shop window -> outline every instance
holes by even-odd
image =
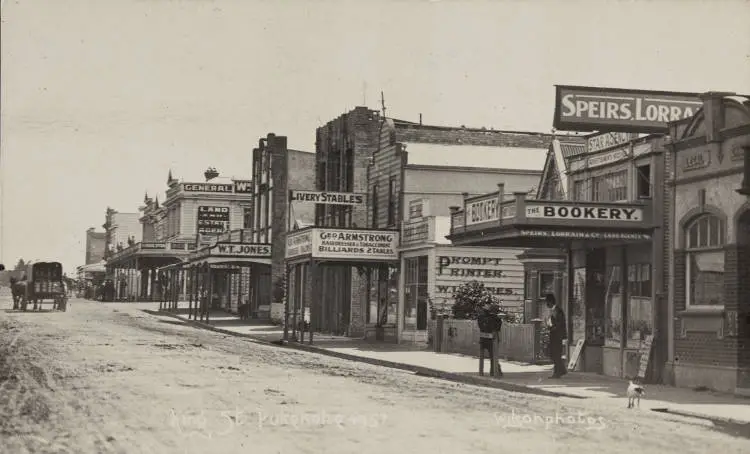
[[[726,228],[724,221],[713,215],[708,214],[698,218],[688,225],[686,232],[687,241],[686,248],[686,267],[687,307],[722,307],[724,303],[725,254],[723,248],[725,242]]]
[[[404,316],[404,325],[405,329],[426,329],[427,317],[427,287],[428,265],[427,255],[414,258],[409,258],[405,259],[406,273],[405,286]]]
[[[651,264],[630,264],[628,267],[627,279],[628,283],[628,293],[626,345],[627,348],[639,348],[647,336],[653,333],[653,312],[651,268]]]
[[[651,193],[651,165],[644,165],[636,167],[636,178],[637,198],[650,198],[652,194]]]
[[[628,199],[627,170],[613,172],[592,178],[593,193],[592,197],[593,201],[608,202],[614,202],[625,201]]]
[[[366,314],[366,320],[367,324],[394,325],[397,323],[398,299],[398,291],[399,269],[395,267],[389,267],[381,269],[371,269],[368,273],[368,283],[369,293],[368,306]]]
[[[607,270],[606,307],[606,311],[605,346],[621,348],[623,328],[622,324],[623,320],[623,307],[622,303],[623,299],[622,288],[622,270],[620,266],[609,266]]]
[[[395,177],[391,177],[389,180],[388,208],[388,227],[393,226],[397,223],[396,216],[396,208],[397,204],[398,194],[396,190],[397,186]]]

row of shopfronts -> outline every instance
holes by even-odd
[[[454,289],[470,280],[482,281],[507,309],[526,322],[545,315],[538,298],[549,292],[558,295],[569,321],[569,348],[583,340],[580,370],[622,377],[636,376],[648,345],[648,380],[742,392],[750,387],[750,207],[746,191],[750,178],[742,175],[750,161],[750,103],[716,92],[704,95],[560,86],[554,124],[559,130],[596,131],[586,137],[437,127],[383,118],[375,111],[359,107],[317,129],[315,154],[286,149],[286,138],[270,134],[254,152],[254,180],[221,182],[216,174],[199,183],[170,180],[164,208],[149,204],[143,209],[144,241],[115,254],[107,263],[108,272],[123,284],[126,299],[210,300],[210,306],[235,312],[245,303],[252,317],[286,323],[293,333],[302,325],[314,332],[398,342],[427,342],[428,324],[433,314],[451,307]],[[169,234],[149,242],[146,225],[151,222],[170,223]],[[476,166],[505,155],[501,165]]]

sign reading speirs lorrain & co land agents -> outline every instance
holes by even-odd
[[[369,260],[398,260],[397,252],[399,237],[397,232],[370,230],[324,229],[313,229],[312,233],[313,245],[312,243],[313,257],[318,258]]]
[[[199,206],[197,214],[197,230],[199,234],[213,234],[222,233],[229,230],[230,212],[230,208],[221,206]]]
[[[569,204],[564,205],[535,205],[526,207],[526,218],[537,218],[567,220],[580,219],[584,220],[607,221],[615,221],[638,222],[643,220],[643,212],[642,208],[635,207],[589,206],[580,206]]]
[[[436,251],[435,264],[435,280],[434,297],[444,299],[451,299],[454,293],[460,285],[473,280],[480,282],[494,295],[504,302],[522,301],[523,297],[524,269],[517,257],[521,250],[503,249],[490,250],[485,248],[477,248],[442,246]]]
[[[361,205],[365,203],[365,198],[363,194],[355,193],[328,192],[318,191],[292,190],[290,196],[290,201],[307,202],[311,203],[326,204],[351,205]]]
[[[271,244],[239,243],[219,242],[212,248],[211,253],[215,255],[237,257],[248,257],[271,258]]]
[[[287,236],[286,247],[286,258],[291,258],[311,254],[312,252],[312,234],[311,230],[306,232],[298,233],[291,233]]]
[[[652,133],[667,132],[668,122],[691,117],[703,106],[699,94],[687,93],[573,86],[558,85],[556,89],[556,104],[553,124],[557,129],[572,131],[592,131],[601,130],[625,132]]]

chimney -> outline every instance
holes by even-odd
[[[204,176],[207,182],[219,176],[219,174],[215,167],[210,167],[204,172]]]

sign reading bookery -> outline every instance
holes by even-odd
[[[526,207],[526,218],[533,218],[556,219],[565,220],[580,219],[604,221],[617,221],[638,222],[643,220],[643,208],[621,206],[623,207],[614,207],[580,206],[572,204],[565,205],[532,205]]]
[[[312,231],[305,231],[297,233],[292,232],[288,234],[286,242],[286,258],[291,258],[311,254],[312,252]]]
[[[466,204],[466,212],[467,216],[466,221],[467,226],[483,223],[500,219],[499,218],[498,205],[498,200],[497,196],[492,196],[494,197],[475,201]]]
[[[367,230],[330,229],[316,228],[312,230],[313,257],[318,258],[353,260],[398,260],[397,250],[399,242],[399,233],[394,231]]]
[[[662,133],[668,131],[668,122],[691,117],[703,106],[699,94],[672,92],[621,89],[557,85],[556,90],[556,103],[553,123],[555,128],[562,130],[577,131],[593,131],[600,130],[641,133]]]
[[[228,256],[241,258],[248,257],[271,258],[271,244],[237,243],[220,242],[211,248],[211,255]]]
[[[317,191],[292,190],[290,196],[290,201],[294,202],[295,201],[316,203],[323,204],[354,205],[361,205],[365,203],[365,198],[363,194],[353,193],[327,192]]]
[[[218,234],[229,230],[230,212],[230,207],[214,206],[199,206],[197,216],[197,232],[200,234]]]

